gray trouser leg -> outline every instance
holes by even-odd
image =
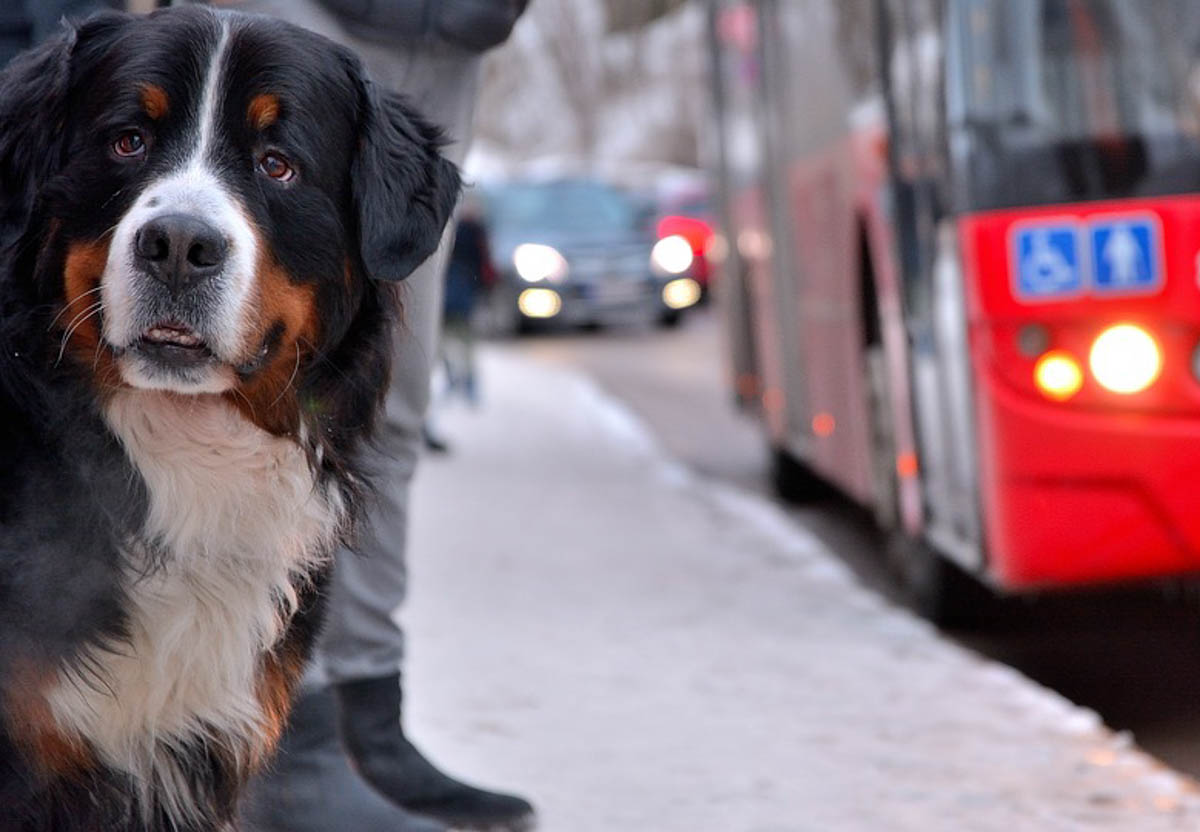
[[[409,489],[422,443],[421,430],[429,404],[431,371],[438,353],[445,265],[453,232],[449,227],[438,252],[404,282],[403,324],[397,340],[393,378],[387,399],[380,500],[369,514],[369,526],[361,542],[361,553],[340,552],[335,568],[334,585],[325,632],[317,655],[329,682],[390,675],[400,670],[404,651],[403,632],[395,617],[407,590],[406,557]],[[399,77],[385,74],[379,47],[367,47],[362,52],[376,78],[403,91],[455,140],[444,151],[455,162],[462,163],[470,133],[478,75],[478,58],[426,53],[407,55],[389,66]]]
[[[387,396],[386,422],[381,444],[385,454],[375,463],[379,472],[380,498],[372,509],[357,553],[342,551],[337,556],[326,627],[306,682],[318,684],[390,675],[399,671],[404,655],[404,634],[395,617],[407,590],[406,552],[409,490],[421,447],[421,429],[429,402],[430,373],[436,357],[442,310],[442,285],[450,230],[438,252],[407,279],[402,287],[403,324],[396,338],[393,380]],[[418,110],[445,131],[451,142],[443,151],[454,161],[461,164],[469,142],[479,77],[480,57],[432,42],[410,48],[365,41],[346,32],[333,18],[309,0],[258,0],[244,5],[250,10],[270,13],[312,29],[356,49],[376,82],[405,94]]]
[[[435,355],[441,304],[442,275],[447,250],[445,245],[406,281],[404,296],[404,329],[398,334],[393,383],[388,393],[386,421],[381,443],[386,455],[375,463],[380,467],[378,501],[372,507],[359,544],[359,552],[342,551],[338,553],[324,632],[317,651],[318,672],[328,682],[388,675],[399,671],[404,653],[403,631],[394,617],[407,591],[406,547],[408,526],[409,491],[422,443],[421,429],[429,399],[431,363]]]

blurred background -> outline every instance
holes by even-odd
[[[1200,646],[1195,603],[1200,534],[1191,486],[1200,474],[1200,199],[1200,18],[1188,0],[788,0],[685,2],[545,0],[534,3],[509,44],[489,58],[468,174],[474,186],[469,209],[488,230],[491,267],[472,322],[488,357],[473,393],[485,413],[510,360],[582,378],[622,412],[626,442],[649,442],[704,501],[749,500],[708,539],[714,563],[751,571],[746,624],[790,659],[765,677],[749,645],[732,645],[744,705],[795,743],[760,771],[763,794],[804,793],[772,766],[803,776],[823,752],[780,726],[803,723],[818,662],[846,668],[840,689],[914,684],[922,671],[894,654],[861,668],[851,654],[813,656],[813,609],[841,590],[792,584],[789,611],[770,619],[774,593],[794,579],[788,560],[724,538],[745,525],[793,536],[851,575],[850,583],[938,625],[937,637],[1007,666],[1073,702],[1186,775],[1200,775]],[[590,533],[653,558],[691,539],[683,514],[663,513],[655,542],[628,543],[637,523]],[[684,644],[700,651],[725,620],[724,587],[705,588]],[[1140,799],[1099,790],[1083,802],[1186,814],[1177,795]],[[942,687],[916,709],[882,719],[927,736],[926,719],[956,694]],[[981,703],[950,733],[963,743],[1009,717]],[[592,512],[612,499],[582,468],[571,486]],[[834,826],[718,824],[702,828],[868,828],[864,820],[837,819]],[[959,759],[947,771],[984,789],[996,784]],[[664,585],[702,581],[686,556]],[[445,444],[472,422],[446,406]],[[1120,768],[1118,756],[1091,750],[1079,765]],[[861,749],[842,762],[867,778],[873,752]],[[553,525],[571,548],[578,534],[558,516]],[[978,820],[954,828],[994,828]]]

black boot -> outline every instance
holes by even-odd
[[[454,829],[472,832],[524,832],[535,827],[535,813],[530,803],[520,797],[486,791],[455,780],[438,770],[405,737],[401,723],[402,694],[399,674],[386,677],[360,680],[335,685],[339,702],[339,720],[343,741],[361,774],[379,791],[406,809],[440,820]]]
[[[269,769],[253,781],[241,808],[241,818],[245,832],[448,832],[442,824],[409,813],[391,803],[375,791],[354,771],[337,735],[335,698],[331,690],[304,693],[296,703],[276,757]]]

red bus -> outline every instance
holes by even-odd
[[[708,6],[722,239],[722,285],[739,400],[760,415],[774,450],[780,488],[802,497],[830,484],[873,510],[880,523],[905,541],[901,562],[924,612],[947,620],[964,606],[964,572],[1006,592],[1184,575],[1200,570],[1200,180],[1200,19],[1193,0],[712,0]]]

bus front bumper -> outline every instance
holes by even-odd
[[[1089,584],[1200,573],[1200,418],[1121,412],[1080,411],[1034,400],[992,378],[979,398],[981,498],[990,578],[1002,589],[1017,590]]]

